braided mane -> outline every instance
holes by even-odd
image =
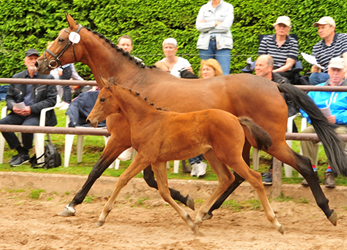
[[[153,103],[148,100],[147,97],[142,97],[140,93],[132,90],[132,89],[124,87],[116,83],[113,78],[110,78],[109,81],[110,82],[115,85],[118,86],[122,87],[123,90],[128,90],[134,97],[138,97],[142,99],[150,105],[157,109],[158,110],[167,111],[163,109],[159,107],[158,107]]]
[[[109,39],[107,38],[102,34],[98,33],[98,32],[86,27],[83,28],[85,28],[89,31],[98,36],[111,46],[111,47],[115,49],[119,52],[121,52],[123,56],[127,57],[129,60],[134,61],[136,65],[142,68],[156,68],[156,66],[147,66],[145,65],[141,62],[136,59],[126,51],[119,47],[115,44]]]

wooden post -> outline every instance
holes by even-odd
[[[274,156],[273,158],[273,171],[272,194],[272,198],[276,198],[280,196],[281,192],[281,188],[282,170],[282,162],[277,159]]]

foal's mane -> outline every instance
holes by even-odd
[[[132,89],[124,87],[120,85],[113,81],[113,79],[111,80],[112,79],[108,80],[117,87],[120,87],[124,90],[122,91],[128,90],[132,96],[140,98],[145,102],[151,106],[152,106],[158,110],[165,111],[166,111],[166,110],[156,106],[156,105],[147,99],[147,97],[142,97],[140,93],[132,90]]]
[[[91,29],[87,27],[83,27],[85,28],[89,31],[96,35],[100,38],[102,39],[118,52],[122,53],[123,57],[124,56],[135,63],[138,66],[142,68],[155,68],[157,67],[153,65],[151,66],[147,66],[145,65],[141,62],[136,59],[126,51],[119,47],[115,44],[109,39],[107,38],[102,34],[98,33],[98,32]]]

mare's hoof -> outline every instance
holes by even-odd
[[[186,204],[188,204],[186,205],[194,211],[195,209],[194,199],[190,196],[188,195]]]
[[[71,208],[70,209],[67,207],[66,207],[57,215],[66,217],[75,216],[75,210]]]
[[[331,223],[335,226],[337,225],[337,213],[333,210],[331,211],[333,211],[329,218],[328,218]]]
[[[213,216],[213,214],[212,213],[208,213],[204,215],[206,216],[203,217],[203,221],[206,220],[208,220],[212,218]]]

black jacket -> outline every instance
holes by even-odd
[[[299,112],[299,108],[295,106],[293,102],[289,97],[287,94],[283,94],[283,96],[285,100],[288,107],[288,117],[292,116]],[[290,82],[287,78],[282,76],[278,73],[274,73],[274,72],[272,73],[273,79],[271,80],[279,84],[285,84],[283,83],[290,84]]]
[[[34,96],[34,104],[30,105],[31,114],[36,114],[40,115],[42,109],[55,106],[57,98],[57,89],[55,85],[32,85],[33,92]],[[26,84],[10,84],[6,97],[7,106],[8,110],[12,111],[13,103],[23,102],[26,94]],[[46,113],[46,126],[53,126],[57,125],[57,120],[55,115],[54,110],[51,110]],[[16,74],[12,78],[28,78],[28,71],[26,70]],[[50,75],[43,75],[36,73],[34,78],[41,79],[55,79]]]

